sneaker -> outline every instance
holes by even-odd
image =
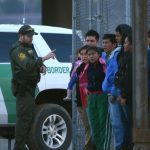
[[[29,149],[26,143],[25,145],[25,150],[29,150]]]
[[[64,101],[71,101],[71,97],[70,97],[66,96],[68,97],[63,98]]]

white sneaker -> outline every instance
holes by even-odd
[[[63,98],[64,101],[71,101],[71,97],[65,96],[67,97]]]

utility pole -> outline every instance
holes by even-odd
[[[72,150],[76,150],[77,141],[76,136],[76,123],[77,117],[76,113],[77,115],[77,110],[75,102],[76,98],[75,100],[76,96],[75,93],[75,89],[74,87],[72,94]],[[77,2],[76,0],[72,0],[72,9],[73,7],[72,12],[72,30],[73,28],[72,33],[72,62],[74,62],[75,58],[75,53],[76,45],[75,41],[76,43],[76,12]]]
[[[147,46],[146,42],[147,38],[147,0],[133,0],[132,8],[133,12],[132,11],[133,16],[132,20],[133,34],[133,108],[133,127],[133,134],[134,150],[149,150],[150,148],[150,130],[148,127],[148,104],[147,79],[147,73],[148,75],[147,68]]]
[[[89,31],[92,27],[92,11],[91,0],[88,0],[89,4],[89,12],[88,10],[89,16]]]

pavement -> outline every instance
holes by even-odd
[[[11,140],[11,149],[8,149],[8,140],[6,139],[0,139],[0,150],[13,150],[13,148],[15,140]],[[72,150],[72,146],[71,144],[68,150]]]
[[[8,150],[8,140],[6,139],[0,139],[0,150]],[[11,140],[11,148],[12,146],[11,150],[13,150],[14,140]],[[9,148],[9,150],[10,150],[10,149]]]

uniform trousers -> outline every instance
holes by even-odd
[[[16,97],[16,112],[17,116],[16,120],[15,135],[15,141],[14,150],[23,150],[25,149],[25,145],[27,141],[27,137],[29,133],[30,129],[32,125],[33,117],[34,119],[35,107],[35,88],[30,88],[30,91],[26,91],[24,95],[23,96],[18,93]]]

